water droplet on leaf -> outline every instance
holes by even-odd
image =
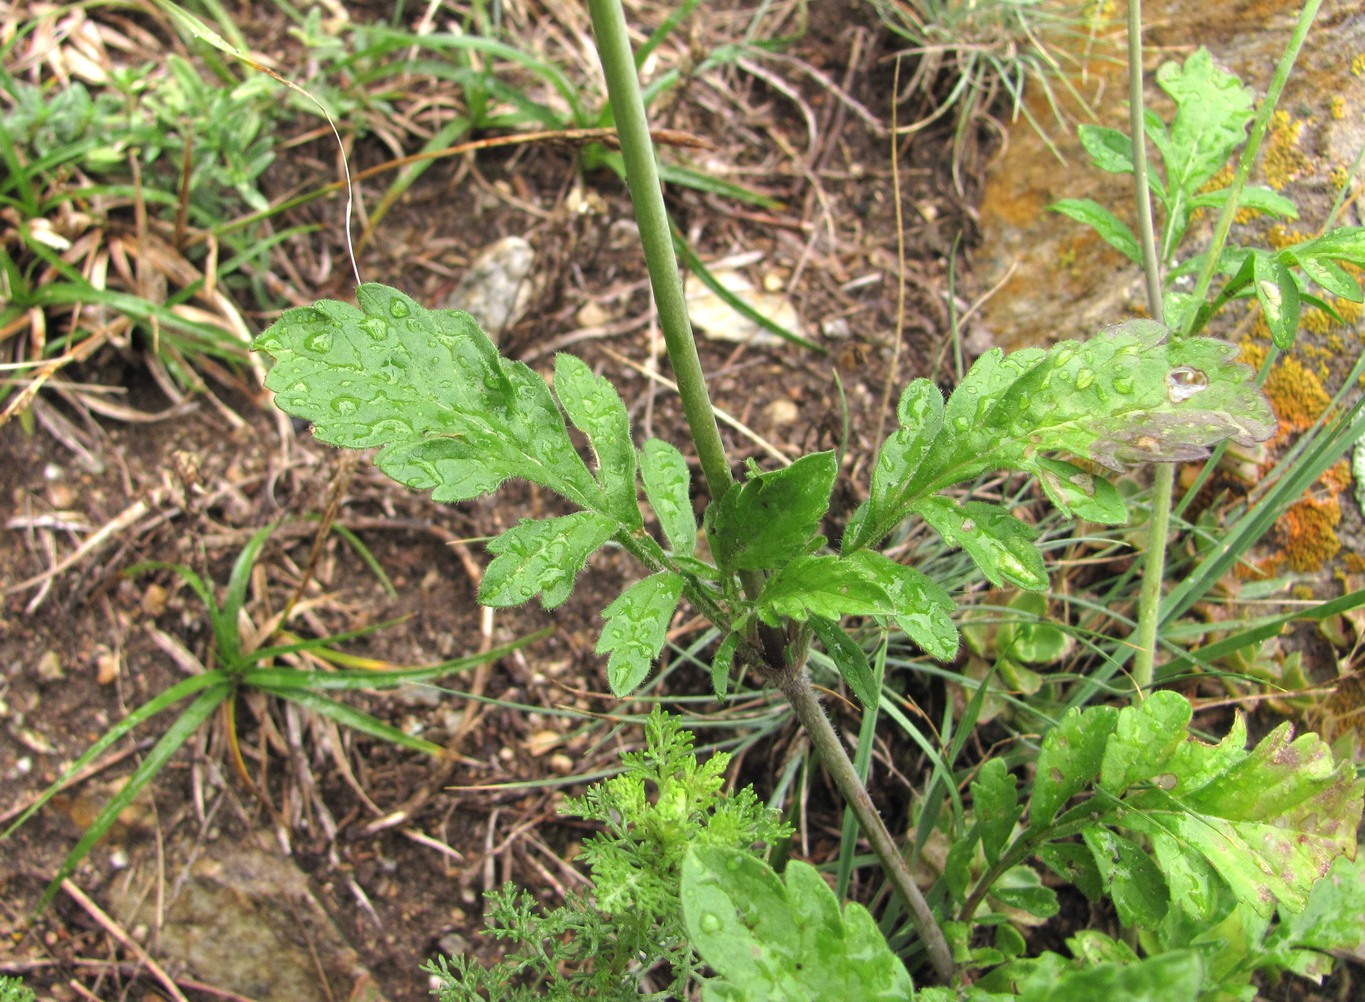
[[[343,415],[353,414],[360,408],[361,400],[351,396],[341,395],[336,397],[332,400],[330,405],[332,410],[338,414]]]
[[[330,351],[333,343],[333,334],[328,329],[314,333],[305,338],[303,346],[306,351],[317,354],[325,354]]]
[[[411,312],[409,305],[404,301],[400,299],[395,299],[390,306],[390,312],[393,317],[402,319],[409,316]]]
[[[1079,390],[1084,390],[1094,382],[1095,374],[1094,370],[1087,368],[1082,368],[1077,373],[1075,386]]]
[[[703,932],[714,934],[718,932],[722,929],[724,924],[720,916],[710,912],[704,912],[700,918],[700,927]]]
[[[1179,404],[1208,388],[1209,383],[1207,375],[1201,371],[1188,366],[1180,366],[1171,369],[1167,376],[1167,395],[1172,404]]]

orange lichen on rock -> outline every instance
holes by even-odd
[[[1318,375],[1293,356],[1285,356],[1276,362],[1265,382],[1264,391],[1276,414],[1279,424],[1276,439],[1307,431],[1327,409],[1331,399]],[[1242,354],[1245,361],[1248,353],[1245,347]]]
[[[1325,499],[1305,498],[1292,505],[1277,521],[1276,528],[1281,544],[1284,563],[1292,570],[1300,572],[1318,571],[1341,550],[1341,544],[1335,530],[1341,519],[1340,503],[1334,495]]]

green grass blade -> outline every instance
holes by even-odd
[[[51,901],[63,881],[73,873],[78,865],[148,782],[155,777],[173,755],[232,691],[232,685],[215,679],[219,683],[202,692],[178,718],[161,738],[115,796],[109,801],[64,860],[56,875],[47,887],[36,911],[41,913]]]
[[[641,67],[653,51],[669,37],[681,22],[699,6],[701,0],[685,0],[674,8],[661,24],[649,36],[635,52],[635,61],[637,69]]]
[[[314,692],[291,687],[275,687],[259,685],[260,690],[295,703],[310,711],[332,720],[337,723],[380,740],[438,758],[443,752],[441,746],[409,735],[361,710],[333,701]]]
[[[290,643],[259,648],[244,659],[251,664],[258,664],[271,661],[285,655],[330,647],[377,633],[406,621],[410,616],[404,616],[343,632],[322,637],[297,640]]]
[[[255,563],[264,544],[279,523],[274,521],[258,530],[239,553],[231,571],[222,607],[213,617],[213,625],[218,652],[229,666],[240,667],[242,661],[241,638],[238,629],[238,617],[245,604],[246,592]]]
[[[857,820],[851,809],[845,806],[836,877],[836,894],[842,900],[846,899],[853,868],[859,830]],[[880,702],[864,707],[854,759],[854,765],[861,781],[866,785],[879,715]],[[873,664],[875,690],[881,691],[885,674],[887,647],[886,638],[883,634]]]
[[[1318,621],[1365,606],[1365,590],[1358,590],[1311,607],[1261,621],[1256,625],[1199,648],[1183,658],[1171,660],[1161,667],[1161,676],[1177,675],[1192,670],[1195,666],[1205,665],[1239,650],[1281,634],[1284,627],[1293,622]]]
[[[243,684],[283,691],[309,690],[314,691],[328,690],[361,691],[386,689],[409,683],[425,682],[459,673],[483,663],[490,663],[549,636],[554,630],[547,628],[527,636],[481,653],[450,660],[436,665],[386,670],[311,670],[269,667],[247,669],[242,676]]]

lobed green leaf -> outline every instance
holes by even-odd
[[[456,310],[427,310],[398,290],[367,283],[357,290],[358,307],[331,300],[289,310],[252,344],[276,360],[266,382],[284,411],[311,422],[320,441],[352,448],[382,447],[375,461],[389,476],[414,489],[431,491],[437,501],[459,501],[492,492],[510,477],[529,480],[564,496],[583,509],[602,511],[614,509],[572,444],[561,413],[543,379],[522,364],[502,359],[472,316]]]
[[[1059,810],[1075,795],[1085,789],[1100,776],[1106,747],[1118,720],[1118,710],[1112,707],[1098,706],[1083,711],[1071,708],[1044,737],[1037,763],[1029,810],[1031,826],[1044,826],[1051,823]]]
[[[554,609],[570,596],[576,575],[583,569],[589,556],[614,535],[619,525],[612,517],[587,510],[565,516],[540,520],[525,519],[488,543],[488,550],[496,555],[485,572],[479,590],[479,602],[486,606],[505,607],[520,605],[540,593],[543,608]]]
[[[955,661],[960,644],[960,636],[953,619],[955,606],[950,595],[939,585],[920,571],[898,563],[874,551],[858,551],[847,558],[881,586],[891,600],[892,616],[899,627],[917,644],[932,657],[945,662]]]
[[[597,459],[597,474],[609,513],[624,526],[633,529],[642,525],[636,490],[636,452],[631,438],[628,414],[615,388],[608,380],[593,373],[587,364],[574,356],[561,353],[555,357],[554,393],[571,422],[586,435]]]
[[[875,674],[862,647],[836,622],[816,616],[811,618],[811,628],[819,639],[842,677],[848,682],[855,695],[864,706],[873,707],[877,705],[880,694],[877,687]]]
[[[640,470],[647,498],[659,522],[665,537],[676,556],[690,557],[695,553],[697,525],[691,502],[690,475],[686,460],[674,446],[659,439],[649,439],[640,450]]]
[[[973,807],[978,824],[983,852],[988,865],[994,865],[1014,831],[1015,826],[1023,812],[1023,806],[1018,800],[1017,780],[1001,758],[991,758],[983,764],[971,786]]]
[[[1114,902],[1121,922],[1126,926],[1154,927],[1162,921],[1169,907],[1171,895],[1161,871],[1151,857],[1137,844],[1103,827],[1093,825],[1082,833],[1084,841],[1091,853],[1103,886]]]
[[[837,459],[831,450],[801,457],[785,469],[753,475],[744,484],[732,486],[708,511],[713,548],[720,567],[727,569],[778,569],[793,558],[816,550],[824,541],[818,531],[825,515],[837,473]]]
[[[1169,140],[1161,149],[1167,186],[1173,199],[1181,193],[1191,197],[1225,165],[1232,154],[1245,140],[1247,127],[1254,114],[1254,93],[1233,74],[1219,68],[1206,48],[1200,47],[1181,64],[1169,61],[1157,69],[1156,81],[1175,102],[1177,110],[1170,127]]]
[[[662,651],[667,638],[667,628],[681,596],[684,580],[681,575],[666,571],[653,575],[631,585],[604,610],[602,615],[606,622],[596,648],[598,654],[609,653],[607,672],[609,684],[617,697],[626,697],[647,677],[650,666]]]
[[[814,616],[835,621],[845,615],[894,615],[895,604],[875,576],[869,574],[864,563],[827,554],[823,555],[796,557],[768,578],[761,591],[756,605],[757,613],[763,621],[775,626],[785,618],[803,622]]]
[[[704,985],[703,1000],[818,1002],[830,999],[856,999],[871,1002],[903,1002],[914,994],[910,977],[865,908],[853,901],[842,908],[818,870],[796,859],[787,863],[784,879],[752,854],[717,847],[695,846],[683,861],[682,903],[687,932],[704,960],[721,978]]]
[[[1189,703],[1177,694],[1158,691],[1138,707],[1123,709],[1104,760],[1103,785],[1111,794],[1123,796],[1122,826],[1150,837],[1156,859],[1190,899],[1174,898],[1182,907],[1208,915],[1212,907],[1213,892],[1200,889],[1206,880],[1199,865],[1176,866],[1175,859],[1192,856],[1207,863],[1243,902],[1265,916],[1279,903],[1292,910],[1302,910],[1313,883],[1327,872],[1336,857],[1354,854],[1365,786],[1348,763],[1334,763],[1330,751],[1316,734],[1306,734],[1295,740],[1286,722],[1249,751],[1245,749],[1245,726],[1239,722],[1225,740],[1211,747],[1188,738]]]
[[[1093,165],[1110,173],[1131,173],[1133,169],[1133,148],[1131,138],[1125,133],[1116,129],[1089,124],[1080,124],[1077,129],[1077,135],[1084,149],[1090,154]]]
[[[1058,212],[1093,229],[1107,243],[1134,264],[1140,265],[1142,260],[1139,242],[1129,226],[1095,200],[1070,198],[1059,200],[1048,206],[1049,210]]]
[[[942,495],[932,495],[917,502],[911,509],[940,534],[949,546],[961,546],[996,587],[1002,587],[1006,582],[1025,589],[1038,591],[1047,589],[1049,581],[1042,557],[1033,542],[1037,534],[1035,529],[1013,516],[1001,506],[981,501],[958,502]]]

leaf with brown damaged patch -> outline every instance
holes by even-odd
[[[1294,738],[1291,724],[1284,723],[1247,751],[1245,722],[1240,716],[1225,740],[1209,746],[1187,736],[1181,742],[1152,742],[1150,728],[1141,726],[1138,718],[1167,719],[1177,702],[1188,714],[1188,701],[1176,693],[1156,692],[1142,706],[1121,710],[1119,725],[1106,751],[1106,762],[1128,742],[1144,761],[1141,771],[1127,776],[1133,785],[1150,778],[1153,785],[1109,790],[1123,797],[1121,826],[1149,836],[1156,860],[1170,884],[1172,902],[1190,913],[1210,917],[1215,902],[1209,870],[1221,877],[1237,897],[1265,917],[1279,905],[1291,911],[1303,910],[1314,883],[1326,874],[1337,857],[1354,857],[1365,786],[1348,762],[1335,762],[1329,748],[1318,735],[1310,733]]]

